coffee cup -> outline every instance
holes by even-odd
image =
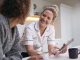
[[[78,58],[78,54],[79,54],[78,48],[70,48],[68,49],[69,57],[69,58],[74,59]]]

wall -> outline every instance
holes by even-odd
[[[65,40],[69,40],[70,38],[74,38],[74,42],[70,45],[74,47],[75,46],[76,46],[80,45],[80,0],[75,0],[77,1],[71,1],[73,2],[70,4],[66,4],[68,5],[62,4],[61,5],[61,9],[60,7],[61,13],[60,12],[61,16],[61,20],[60,18],[61,22],[61,38],[64,43]],[[73,3],[74,2],[74,5]]]
[[[69,6],[65,4],[61,4],[60,7],[60,14],[61,20],[60,18],[61,22],[61,39],[64,43],[65,42],[69,40],[72,39],[72,21],[71,23],[72,17],[72,7]]]
[[[80,1],[76,1],[78,2],[74,4],[76,5],[73,6],[73,20],[72,18],[73,25],[72,23],[73,27],[72,25],[73,30],[72,28],[73,32],[73,36],[75,40],[73,44],[73,46],[76,45],[80,45]]]
[[[54,3],[49,2],[49,1],[46,0],[32,0],[32,5],[35,4],[37,5],[37,8],[35,10],[33,9],[34,12],[36,11],[36,12],[42,12],[43,9],[46,6]],[[34,8],[34,7],[33,7]]]

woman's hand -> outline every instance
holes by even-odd
[[[41,55],[35,55],[37,56],[32,56],[27,60],[43,60],[43,57]]]

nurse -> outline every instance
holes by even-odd
[[[55,5],[51,5],[53,6],[46,7],[41,14],[38,22],[32,22],[31,24],[27,25],[26,26],[26,35],[25,39],[23,43],[26,47],[26,49],[29,55],[31,56],[35,56],[35,60],[37,60],[42,59],[42,58],[41,54],[47,52],[48,52],[50,56],[51,54],[55,55],[59,52],[59,48],[57,47],[56,46],[55,41],[54,43],[55,37],[55,30],[53,25],[52,24],[57,16],[57,6]],[[65,48],[61,53],[64,53],[65,52],[67,47],[66,47],[66,46],[65,44],[64,46]]]

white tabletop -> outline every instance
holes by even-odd
[[[68,55],[64,54],[62,54],[56,57],[52,56],[54,57],[50,57],[50,60],[72,60],[74,59],[70,59]],[[80,60],[80,55],[77,56],[79,57],[73,60]]]
[[[70,59],[68,55],[68,53],[64,53],[66,54],[61,54],[58,56],[49,56],[49,59],[44,59],[47,60],[74,60],[72,59]],[[77,59],[74,59],[75,60],[80,60],[80,56],[79,54]],[[24,58],[21,60],[27,60],[29,58]],[[47,58],[47,55],[46,56]]]
[[[49,59],[43,59],[46,60],[80,60],[80,54],[79,54],[77,59],[70,59],[69,57],[68,50],[66,53],[62,54],[61,54],[58,56],[49,56]],[[47,58],[48,56],[48,54],[45,54],[44,57]],[[27,60],[29,58],[24,58],[21,60]],[[78,47],[76,48],[80,48],[80,46]]]

